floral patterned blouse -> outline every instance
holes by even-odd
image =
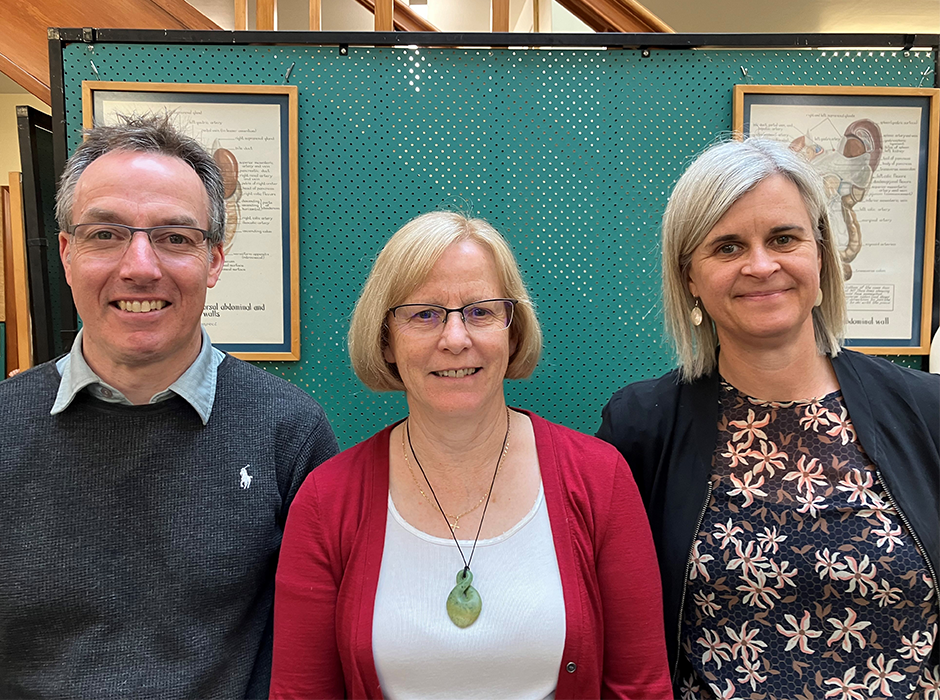
[[[860,700],[871,697],[895,697],[940,700],[940,669],[929,661],[938,630],[937,594],[925,560],[860,444],[839,391],[817,400],[782,403],[757,401],[722,383],[718,444],[713,461],[711,493],[693,549],[682,624],[680,681],[681,698],[809,699]]]

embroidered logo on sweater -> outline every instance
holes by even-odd
[[[248,468],[250,467],[250,463],[240,470],[240,479],[241,477],[240,486],[243,489],[249,489],[253,478],[248,472]]]

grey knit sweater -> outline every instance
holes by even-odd
[[[271,657],[271,624],[275,566],[288,507],[308,471],[337,452],[337,442],[320,406],[301,390],[244,362],[228,357],[219,365],[215,403],[208,424],[203,426],[195,410],[178,396],[154,405],[129,407],[101,402],[83,392],[63,414],[49,416],[60,378],[52,362],[0,383],[0,697],[234,698],[267,696]]]

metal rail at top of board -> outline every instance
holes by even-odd
[[[613,48],[636,49],[671,48],[845,48],[940,49],[940,34],[914,34],[816,33],[808,34],[742,33],[531,33],[429,32],[243,31],[205,30],[148,30],[93,28],[62,28],[49,30],[49,38],[64,43],[182,43],[216,45],[244,45],[248,44],[393,47],[484,48],[542,47],[549,48]]]

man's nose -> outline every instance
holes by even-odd
[[[141,281],[157,279],[162,276],[159,258],[146,232],[142,231],[134,231],[121,259],[121,275],[126,278]]]

